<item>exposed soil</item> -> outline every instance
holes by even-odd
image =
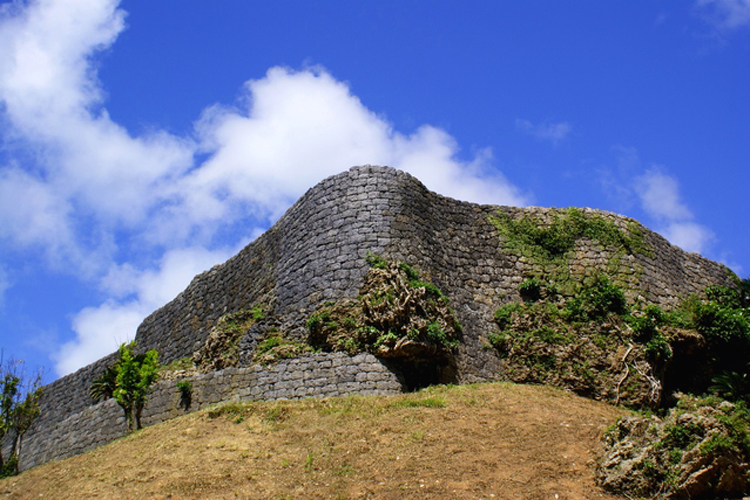
[[[0,496],[7,498],[435,498],[571,499],[618,498],[601,491],[594,483],[594,463],[601,450],[600,435],[625,410],[546,387],[497,383],[462,386],[440,386],[401,396],[360,396],[237,405],[191,414],[143,430],[81,456],[41,466],[0,482]]]

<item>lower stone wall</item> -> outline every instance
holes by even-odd
[[[370,354],[360,354],[352,357],[341,353],[320,353],[289,360],[283,360],[271,366],[254,365],[249,367],[231,368],[216,372],[177,378],[192,381],[192,405],[186,410],[180,406],[180,397],[175,380],[163,380],[157,383],[144,409],[142,420],[143,425],[152,425],[220,402],[295,399],[307,397],[326,397],[353,394],[395,394],[403,392],[403,386],[397,375]],[[76,455],[110,442],[126,434],[126,426],[123,411],[112,398],[71,415],[45,429],[37,429],[23,442],[20,469],[25,470],[43,463]]]

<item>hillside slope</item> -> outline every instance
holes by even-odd
[[[155,425],[86,454],[46,464],[0,482],[0,495],[4,498],[498,498],[616,498],[595,487],[593,465],[600,450],[599,437],[603,429],[626,411],[547,387],[494,383],[463,386],[436,386],[420,392],[396,396],[362,396],[228,405],[195,413]]]

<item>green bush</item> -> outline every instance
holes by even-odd
[[[127,344],[121,344],[119,351],[119,358],[114,366],[117,372],[115,388],[112,395],[124,411],[129,431],[141,429],[141,416],[144,405],[153,385],[159,377],[159,371],[158,352],[153,349],[141,354],[135,354],[136,342],[132,341]]]
[[[750,349],[750,326],[744,309],[735,309],[722,306],[715,302],[708,302],[697,307],[694,313],[695,328],[706,339],[711,357],[716,365],[729,370],[745,369]]]
[[[750,399],[750,365],[748,365],[744,372],[725,370],[720,374],[712,378],[712,384],[709,388],[710,392],[731,401],[737,401]]]
[[[432,322],[427,325],[425,337],[428,342],[436,346],[440,347],[444,346],[450,349],[458,348],[459,342],[457,339],[450,340],[446,334],[440,326],[438,322]]]
[[[190,407],[192,403],[192,398],[193,386],[191,381],[187,380],[181,380],[176,382],[176,386],[180,395],[180,407],[187,411]]]
[[[602,319],[611,313],[625,315],[628,311],[627,301],[622,290],[605,276],[596,274],[588,283],[584,283],[578,295],[569,300],[564,309],[564,313],[570,321],[585,321]]]
[[[405,273],[409,281],[418,281],[420,276],[419,271],[402,261],[399,265],[401,270]]]
[[[519,312],[521,309],[521,305],[517,303],[510,303],[504,305],[495,311],[494,318],[495,323],[499,326],[501,330],[505,330],[510,326],[512,318],[513,313]]]
[[[670,344],[663,335],[657,332],[652,337],[646,344],[646,352],[652,362],[662,362],[671,358],[673,354]]]
[[[524,301],[531,302],[535,302],[541,299],[542,293],[542,289],[543,285],[540,281],[534,278],[530,278],[525,280],[519,285],[518,290],[521,297]]]
[[[387,269],[388,263],[386,259],[380,255],[372,253],[368,251],[365,260],[369,264],[371,268],[380,269]]]
[[[720,306],[733,309],[739,309],[743,307],[743,297],[742,296],[741,289],[718,285],[711,285],[705,288],[705,291],[707,298],[710,302],[714,302]]]

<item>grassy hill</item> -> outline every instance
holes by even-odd
[[[396,396],[352,396],[339,398],[223,405],[149,427],[81,456],[49,463],[0,482],[0,495],[4,498],[504,498],[616,498],[595,487],[593,466],[601,447],[599,437],[603,429],[626,411],[544,386],[492,383],[462,386],[438,386],[414,393]]]

